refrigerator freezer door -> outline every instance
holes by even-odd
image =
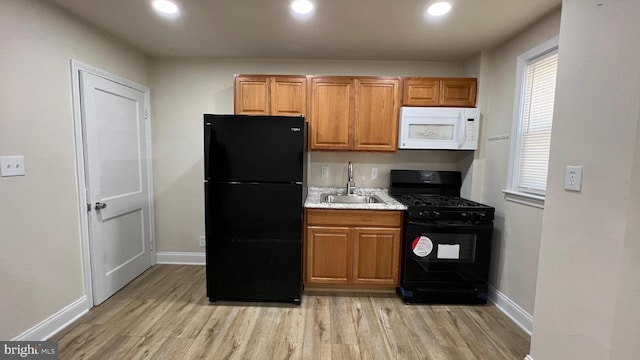
[[[215,115],[205,114],[205,175],[209,181],[220,182],[278,182],[291,183],[303,181],[305,122],[303,117],[223,115]]]

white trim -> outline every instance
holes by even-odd
[[[148,173],[150,225],[151,257],[151,263],[155,265],[155,227],[154,196],[152,160],[150,98],[150,91],[148,87],[70,58],[72,89],[72,98],[75,139],[76,161],[78,188],[79,212],[81,228],[82,257],[84,294],[91,305],[93,305],[92,270],[88,215],[86,209],[87,200],[85,170],[84,139],[82,124],[82,116],[80,96],[80,79],[79,72],[83,71],[132,88],[144,93],[146,105],[149,106],[147,119],[145,119],[147,131],[146,135],[147,141]]]
[[[157,264],[170,264],[193,265],[206,265],[206,257],[204,252],[156,252],[156,258]]]
[[[504,194],[506,200],[522,204],[544,209],[545,197],[543,196],[519,192],[508,190],[501,190]]]
[[[76,161],[77,172],[79,208],[82,254],[84,293],[90,304],[93,304],[93,291],[91,278],[92,270],[91,264],[88,217],[86,209],[87,200],[85,170],[85,162],[83,141],[82,118],[80,95],[80,81],[79,70],[85,68],[83,64],[71,59],[72,93],[72,97],[75,139]]]
[[[149,215],[151,251],[151,262],[152,266],[156,264],[155,228],[155,194],[153,176],[154,173],[153,168],[152,141],[151,118],[151,102],[150,89],[145,90],[145,102],[148,107],[146,110],[146,124],[147,132],[146,132],[147,170],[149,200]]]
[[[496,305],[496,307],[511,319],[517,325],[524,330],[527,334],[531,335],[533,323],[533,316],[529,314],[523,309],[504,294],[499,291],[493,286],[489,285],[489,300]]]
[[[92,306],[92,304],[87,296],[84,296],[70,304],[30,329],[15,337],[12,341],[43,341],[51,337],[89,311]]]
[[[527,355],[524,360],[534,360],[532,356],[531,355]]]
[[[524,90],[524,74],[528,62],[551,51],[559,47],[559,36],[556,36],[521,54],[516,57],[516,73],[512,122],[511,137],[509,155],[508,169],[507,190],[502,192],[508,192],[512,195],[523,195],[515,190],[515,186],[514,179],[515,173],[519,167],[520,151],[520,140],[522,137],[522,131],[520,118],[523,107],[524,100],[522,95]],[[524,198],[534,199],[534,196],[516,196],[509,198],[505,197],[509,200],[528,205],[539,207],[543,207],[544,202],[540,203],[535,201],[530,201]]]

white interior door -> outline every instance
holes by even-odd
[[[152,265],[149,170],[150,160],[147,155],[147,131],[145,117],[148,109],[144,92],[81,70],[81,104],[84,140],[89,228],[92,271],[92,283],[94,304],[100,304]]]

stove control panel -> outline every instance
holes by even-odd
[[[479,221],[489,221],[493,220],[493,215],[485,211],[452,211],[440,210],[442,211],[434,210],[410,210],[408,214],[409,219],[422,220],[456,220]]]

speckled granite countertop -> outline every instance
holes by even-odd
[[[356,188],[356,195],[376,195],[386,203],[359,204],[333,203],[320,203],[320,195],[324,193],[337,193],[346,194],[346,188],[326,187],[308,187],[308,194],[304,206],[306,208],[337,209],[355,209],[378,210],[406,210],[406,206],[402,204],[388,195],[388,190],[381,188]]]

